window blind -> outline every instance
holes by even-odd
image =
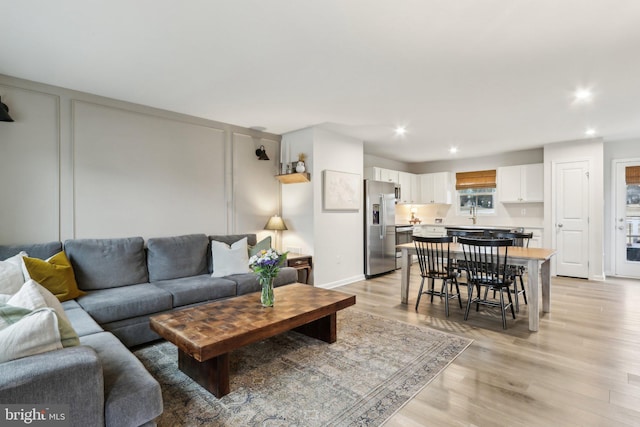
[[[478,188],[496,188],[496,170],[483,170],[485,171],[461,172],[456,173],[456,190]]]
[[[636,185],[640,184],[640,166],[629,166],[625,168],[625,176],[626,184],[629,185],[636,184]]]

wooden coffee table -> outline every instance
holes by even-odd
[[[355,304],[355,296],[336,291],[317,288],[304,284],[297,283],[275,288],[275,306],[270,308],[263,308],[260,303],[260,292],[253,293],[150,317],[150,327],[159,335],[177,346],[179,351],[178,368],[217,397],[222,397],[230,392],[229,379],[229,353],[235,349],[276,335],[290,330],[294,330],[329,343],[335,342],[337,338],[336,315],[337,311]]]

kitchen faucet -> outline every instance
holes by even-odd
[[[471,206],[470,209],[470,213],[471,217],[468,218],[472,220],[473,225],[476,225],[477,219],[477,206]]]

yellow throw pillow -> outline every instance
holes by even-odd
[[[24,263],[31,279],[42,285],[57,297],[60,302],[62,302],[76,298],[86,293],[78,289],[73,269],[64,251],[62,251],[45,261],[37,258],[23,257]]]

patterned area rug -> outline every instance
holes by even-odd
[[[161,385],[164,399],[164,413],[157,421],[159,426],[350,426],[379,426],[432,380],[467,347],[473,340],[347,309],[338,312],[338,341],[331,345],[295,332],[289,332],[235,351],[230,354],[231,392],[219,400],[177,369],[177,347],[164,341],[139,349],[135,353]]]

